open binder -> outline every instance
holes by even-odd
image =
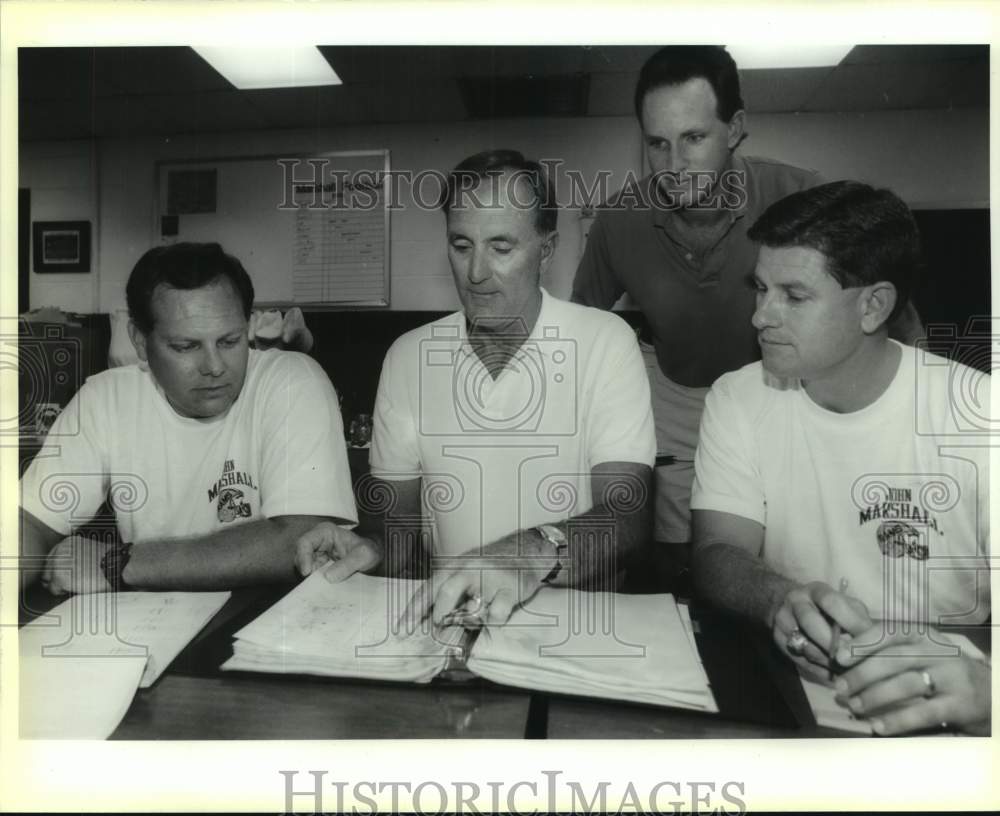
[[[461,669],[493,682],[535,690],[711,711],[718,710],[696,647],[686,607],[679,606],[671,595],[630,595],[544,587],[515,612],[507,624],[470,632],[459,626],[434,627],[427,620],[409,632],[395,626],[420,582],[358,575],[333,585],[316,572],[264,613],[236,633],[232,657],[221,667],[226,670],[292,673],[426,683],[441,675],[453,677]]]

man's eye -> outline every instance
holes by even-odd
[[[510,253],[512,249],[512,245],[502,244],[493,244],[493,250],[499,254],[506,254]]]
[[[705,134],[692,134],[688,136],[688,141],[695,144],[699,143],[705,139]]]
[[[227,348],[232,348],[238,345],[239,341],[239,338],[227,338],[220,341],[220,346]]]
[[[786,297],[790,303],[798,303],[803,302],[807,299],[800,295],[792,293],[788,293]]]
[[[195,348],[194,344],[170,344],[171,349],[177,352],[181,353],[191,351]]]
[[[451,243],[451,250],[458,252],[462,252],[467,251],[470,247],[470,245],[465,243]]]

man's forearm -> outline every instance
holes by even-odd
[[[598,590],[614,588],[617,575],[630,554],[647,540],[651,521],[648,506],[617,514],[603,505],[598,505],[583,513],[564,521],[550,525],[559,529],[566,538],[566,551],[557,557],[562,566],[552,585]],[[530,574],[537,583],[552,573],[557,564],[556,547],[535,527],[510,534],[485,548],[484,556],[489,557],[491,552],[499,556],[496,566],[502,566],[505,559],[520,571]],[[512,558],[524,557],[520,563],[514,564]]]
[[[693,551],[692,568],[694,587],[697,595],[718,607],[754,619],[769,628],[773,625],[773,616],[786,594],[799,584],[768,568],[761,559],[734,545],[720,542],[697,545]]]
[[[295,541],[323,518],[311,516],[287,516],[250,522],[204,536],[148,541],[135,544],[122,576],[127,584],[138,589],[185,590],[216,590],[256,584],[294,581],[297,575],[294,565]]]

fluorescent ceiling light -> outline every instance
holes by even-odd
[[[758,44],[727,45],[726,50],[731,54],[739,69],[793,68],[837,66],[852,49],[853,45]]]
[[[258,47],[237,46],[233,47],[192,47],[195,51],[236,88],[243,90],[271,88],[334,85],[342,84],[340,79],[316,46]]]

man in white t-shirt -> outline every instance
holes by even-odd
[[[433,590],[423,594],[420,612],[439,620],[460,607],[484,623],[501,623],[544,583],[608,589],[629,555],[648,542],[650,519],[647,497],[655,446],[648,387],[637,343],[627,324],[615,315],[553,298],[540,287],[540,278],[553,259],[557,242],[555,196],[540,166],[511,150],[470,156],[451,172],[442,205],[447,217],[448,256],[463,310],[400,337],[386,355],[376,400],[370,468],[380,483],[365,494],[387,498],[390,519],[420,518],[422,505],[428,511],[433,552]],[[331,557],[340,561],[327,577],[339,578],[360,570],[394,574],[406,560],[385,537],[386,526],[362,536],[323,524],[301,543],[305,571]]]
[[[928,648],[928,624],[983,622],[990,614],[988,543],[988,440],[976,422],[989,391],[989,377],[935,355],[890,341],[886,323],[905,306],[919,262],[919,235],[909,210],[893,193],[853,182],[837,182],[794,194],[772,205],[748,232],[761,246],[755,273],[757,301],[754,319],[763,360],[718,378],[709,394],[701,426],[693,496],[694,576],[697,591],[717,605],[754,618],[771,629],[775,643],[806,673],[829,681],[841,671],[836,687],[855,712],[874,718],[876,733],[892,734],[947,724],[975,732],[989,727],[989,669],[983,662]],[[894,631],[873,620],[918,622]],[[846,633],[842,642],[834,637],[834,625]]]
[[[294,579],[296,538],[322,520],[357,523],[338,401],[327,376],[315,362],[303,354],[248,349],[248,320],[253,300],[253,286],[241,263],[216,244],[178,244],[151,249],[138,261],[128,280],[129,333],[141,363],[109,370],[88,379],[57,420],[21,483],[22,531],[22,572],[28,581],[39,577],[53,594],[121,589],[210,589]],[[108,499],[123,543],[96,540],[73,533]]]

